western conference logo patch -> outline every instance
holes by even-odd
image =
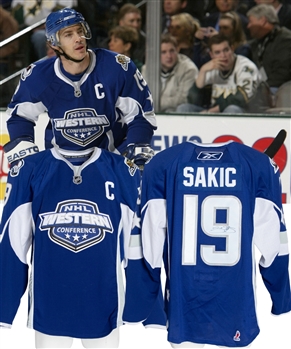
[[[109,215],[100,213],[97,204],[93,202],[85,200],[68,200],[59,203],[54,212],[49,212],[40,214],[41,223],[40,224],[40,230],[44,231],[47,230],[49,238],[55,243],[76,253],[101,242],[105,237],[106,232],[109,233],[113,233],[113,227]]]
[[[83,109],[76,109],[70,110],[65,113],[64,118],[54,119],[54,126],[57,131],[60,131],[63,137],[72,142],[81,146],[85,146],[89,144],[96,139],[101,136],[104,132],[105,127],[109,126],[110,124],[106,116],[107,115],[98,115],[95,109],[89,108],[85,108]]]

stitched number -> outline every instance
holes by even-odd
[[[134,73],[134,77],[136,81],[137,85],[142,92],[144,90],[143,86],[146,86],[147,84],[139,70],[137,68],[135,75]]]
[[[196,265],[197,261],[197,253],[199,253],[204,263],[208,265],[217,266],[233,266],[239,261],[241,252],[241,220],[242,216],[241,203],[237,197],[231,196],[207,196],[202,203],[199,211],[197,195],[184,195],[183,237],[182,256],[182,265]],[[201,231],[208,236],[215,238],[220,238],[225,239],[225,248],[222,250],[218,250],[215,245],[202,245],[198,246],[197,238],[198,218],[199,213],[201,216]]]

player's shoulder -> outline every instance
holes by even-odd
[[[137,166],[130,160],[123,156],[122,155],[111,152],[105,149],[101,149],[101,155],[104,162],[106,162],[107,166],[111,169],[113,169],[121,175],[120,170],[124,174],[128,174],[131,176],[139,175],[139,170]]]
[[[43,84],[45,83],[49,84],[53,76],[55,76],[54,69],[54,65],[56,58],[57,57],[54,57],[46,59],[36,62],[32,63],[22,71],[20,78],[21,81],[31,85],[32,87],[34,86],[38,88]]]
[[[132,69],[136,69],[135,65],[131,59],[128,56],[121,54],[102,48],[95,48],[97,49],[92,49],[92,52],[95,53],[96,57],[96,64],[100,66],[104,65],[106,67],[105,70],[110,71],[121,71],[126,72]]]
[[[229,147],[228,145],[229,150],[233,157],[233,158],[237,159],[238,162],[242,164],[248,164],[248,166],[258,170],[266,166],[270,166],[270,165],[272,161],[271,160],[267,155],[260,151],[247,145],[241,143],[235,142],[230,142]]]
[[[50,150],[44,150],[37,153],[30,155],[26,156],[26,157],[14,162],[12,167],[10,169],[10,176],[13,177],[18,177],[19,175],[24,176],[29,176],[33,173],[40,173],[42,167],[46,166],[46,162],[47,163],[51,161],[51,154]]]
[[[160,171],[156,169],[167,168],[169,165],[172,166],[176,163],[183,160],[187,152],[187,148],[192,148],[193,150],[193,144],[188,142],[182,142],[184,143],[177,144],[170,147],[162,150],[155,154],[154,156],[149,162],[146,166],[156,170]]]

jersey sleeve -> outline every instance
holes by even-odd
[[[128,57],[121,55],[116,55],[116,61],[122,66],[123,80],[123,85],[115,106],[121,112],[122,118],[128,127],[127,132],[127,144],[136,143],[150,143],[153,133],[156,128],[156,119],[154,109],[152,96],[147,83],[140,72],[132,61],[130,61]]]
[[[10,171],[7,183],[0,230],[0,324],[4,327],[11,327],[13,321],[18,309],[21,298],[26,289],[28,281],[28,265],[26,260],[26,256],[32,242],[33,224],[31,209],[30,174],[28,169],[24,165],[24,161],[20,160]]]
[[[255,228],[254,237],[254,241],[256,245],[261,253],[261,257],[259,263],[259,269],[265,285],[270,295],[272,302],[272,307],[271,312],[276,315],[291,311],[291,298],[289,274],[288,268],[289,262],[288,240],[284,217],[283,208],[281,202],[281,187],[278,167],[270,159],[271,165],[263,168],[270,172],[265,174],[263,182],[264,186],[261,190],[261,194],[256,200],[254,219]]]
[[[151,187],[154,192],[159,182],[157,176],[153,177],[153,173],[148,168],[152,163],[153,159],[151,162],[145,166],[142,179],[141,204],[141,229],[136,230],[141,232],[141,237],[139,243],[142,247],[141,258],[136,260],[130,265],[131,269],[127,270],[134,276],[139,274],[138,268],[143,271],[144,277],[140,278],[140,273],[139,278],[138,290],[144,295],[144,306],[143,320],[147,319],[144,323],[145,326],[165,326],[166,318],[163,308],[163,301],[162,297],[160,276],[162,263],[165,234],[165,224],[166,220],[165,213],[165,201],[161,199],[150,199],[152,194]],[[125,315],[124,320],[127,321],[131,318],[134,318],[134,308],[131,314],[127,308],[128,311]],[[155,178],[155,187],[151,180]]]
[[[35,90],[34,86],[38,86],[38,80],[34,80],[38,78],[37,65],[32,64],[22,72],[18,85],[10,103],[9,104],[6,113],[8,114],[7,127],[11,141],[17,138],[30,137],[34,142],[34,127],[39,115],[45,112],[46,108],[42,102],[33,94]]]
[[[141,238],[141,212],[140,197],[138,197],[137,204],[130,239],[128,246],[128,256],[127,265],[125,270],[126,278],[125,306],[123,314],[123,321],[131,323],[135,323],[143,321],[144,326],[159,326],[164,327],[166,324],[166,317],[163,308],[163,298],[161,288],[158,291],[158,283],[153,282],[152,277],[152,272],[148,267],[147,263],[143,256]]]

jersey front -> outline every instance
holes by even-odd
[[[22,296],[28,284],[29,301],[28,326],[48,335],[65,336],[81,338],[97,338],[106,336],[115,328],[121,325],[124,301],[124,291],[122,279],[122,262],[126,267],[130,253],[130,239],[140,183],[140,176],[137,167],[123,157],[95,147],[89,156],[86,151],[76,153],[59,151],[53,148],[19,161],[18,165],[12,168],[9,175],[1,225],[0,246],[0,325],[10,327],[17,311]],[[27,254],[30,249],[30,267],[27,262]],[[30,268],[30,278],[28,282],[28,272]]]
[[[41,113],[47,112],[52,124],[46,138],[54,138],[54,142],[63,149],[80,150],[96,146],[114,151],[114,127],[118,127],[118,133],[122,133],[121,141],[126,138],[128,143],[150,143],[151,137],[156,126],[151,94],[146,83],[141,74],[129,58],[103,49],[89,50],[90,64],[82,76],[70,76],[63,70],[60,59],[55,57],[30,65],[21,75],[20,82],[7,110],[9,117],[7,125],[11,140],[25,136],[34,137],[34,125]]]
[[[249,59],[245,57],[240,55],[235,55],[235,62],[234,66],[232,70],[224,74],[218,70],[214,70],[206,73],[205,85],[212,84],[212,104],[215,104],[216,99],[217,99],[222,95],[224,99],[231,95],[236,95],[237,91],[241,92],[246,102],[252,97],[253,97],[256,91],[261,78],[259,71],[255,64]]]
[[[259,333],[256,311],[254,247],[258,248],[262,255],[259,265],[263,280],[272,300],[272,313],[277,315],[291,310],[291,299],[288,267],[289,259],[287,237],[281,201],[281,192],[279,170],[275,163],[266,155],[244,145],[234,142],[206,145],[186,142],[160,152],[145,166],[142,183],[142,243],[144,256],[158,285],[159,279],[159,272],[164,262],[167,277],[165,296],[165,304],[168,320],[168,340],[173,343],[190,342],[231,347],[248,346]]]

